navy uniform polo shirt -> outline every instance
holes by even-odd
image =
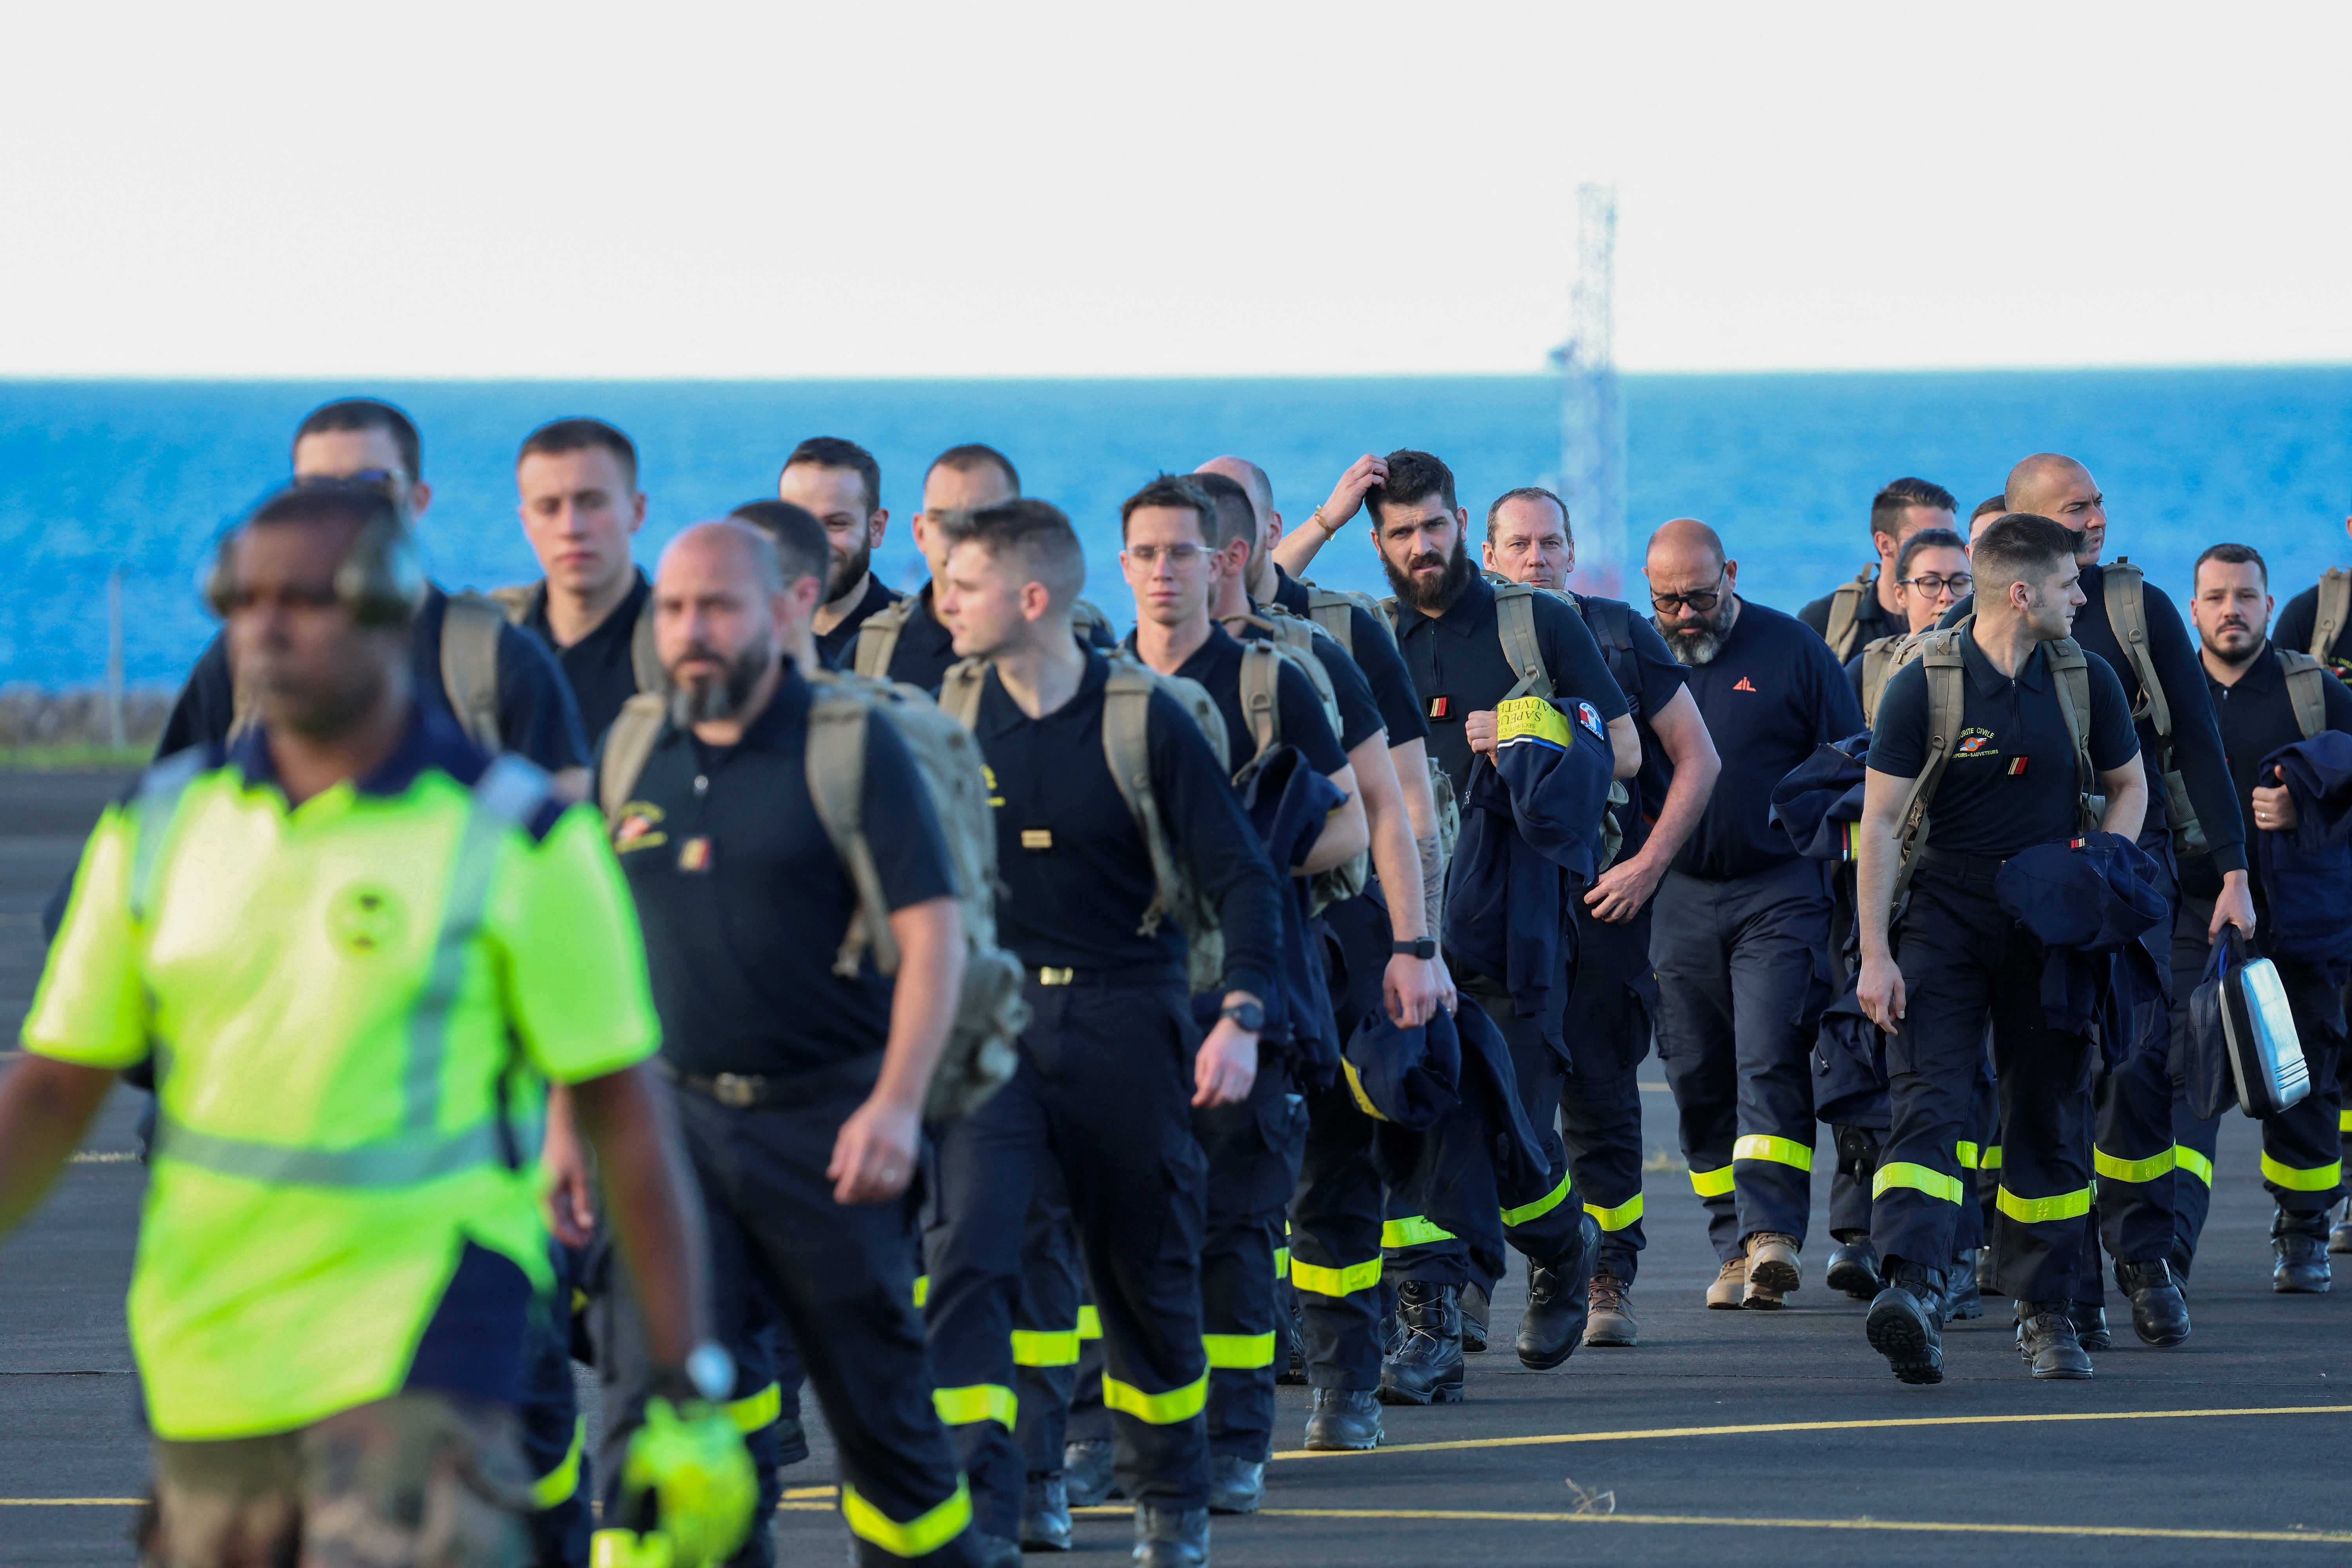
[[[833,973],[837,952],[858,905],[855,888],[816,813],[808,787],[805,747],[813,689],[788,663],[773,699],[733,746],[710,746],[675,724],[665,724],[614,832],[614,847],[637,907],[667,1058],[686,1073],[782,1076],[809,1072],[882,1050],[887,1037],[893,986],[868,957],[855,978]],[[905,743],[887,720],[869,720],[865,746],[864,821],[890,827],[868,835],[886,901],[893,911],[954,892],[953,874],[925,784]]]
[[[1399,601],[1397,643],[1430,723],[1429,751],[1453,780],[1458,797],[1466,798],[1473,753],[1465,734],[1463,720],[1471,712],[1491,710],[1518,682],[1502,648],[1493,585],[1474,573],[1458,599],[1442,615],[1434,617]],[[1547,594],[1538,593],[1532,601],[1537,638],[1559,702],[1565,709],[1579,700],[1591,703],[1603,724],[1630,712],[1625,696],[1609,673],[1598,646],[1575,608]]]
[[[552,652],[575,697],[585,733],[592,744],[603,735],[627,700],[638,692],[633,647],[640,616],[650,612],[650,584],[641,569],[635,569],[630,592],[590,633],[568,647],[558,646],[548,621],[546,587],[543,580],[534,592],[529,613],[520,624],[541,639]]]
[[[902,596],[886,586],[877,575],[868,572],[866,590],[856,604],[831,630],[817,636],[816,643],[829,668],[846,668],[851,667],[853,647],[859,628],[866,619]]]
[[[1102,732],[1108,661],[1091,651],[1076,694],[1058,710],[1032,720],[1007,693],[992,668],[984,680],[974,731],[988,766],[999,853],[998,937],[1027,966],[1106,971],[1170,968],[1180,986],[1185,939],[1174,921],[1163,919],[1150,937],[1138,930],[1157,888],[1143,836],[1110,773]],[[1147,742],[1153,789],[1175,855],[1186,862],[1192,884],[1221,915],[1225,944],[1224,989],[1271,996],[1274,955],[1282,938],[1282,888],[1213,752],[1188,712],[1172,697],[1155,691],[1148,707]]]
[[[1351,602],[1349,608],[1350,631],[1347,652],[1359,667],[1377,702],[1391,747],[1426,738],[1431,730],[1393,634],[1386,625]],[[1311,619],[1311,591],[1277,565],[1274,603],[1302,619]]]
[[[1684,666],[1686,681],[1721,759],[1722,771],[1699,823],[1675,860],[1675,870],[1717,881],[1760,872],[1798,857],[1788,834],[1769,822],[1772,790],[1820,745],[1851,737],[1865,728],[1844,669],[1822,639],[1795,617],[1741,598],[1736,621],[1715,658],[1705,665]]]
[[[589,752],[577,703],[552,654],[543,643],[516,626],[500,624],[496,653],[501,750],[522,757],[551,773],[585,765]],[[197,745],[226,743],[235,719],[235,697],[223,634],[216,634],[195,665],[173,710],[156,753],[159,758]],[[441,635],[448,595],[433,585],[412,626],[413,695],[420,706],[456,722],[446,695],[441,663]]]
[[[2259,784],[2277,782],[2258,780],[2255,770],[2265,756],[2306,739],[2298,724],[2275,647],[2267,641],[2233,685],[2223,685],[2207,673],[2208,689],[2220,728],[2223,750],[2243,820],[2252,824],[2251,793]],[[2210,854],[2184,859],[2180,865],[2183,890],[2206,899],[2218,898],[2222,879]],[[2332,674],[2322,674],[2327,729],[2352,733],[2352,691]],[[2267,904],[2257,856],[2252,871],[2255,896]]]
[[[1215,701],[1227,724],[1229,754],[1236,772],[1255,754],[1255,742],[1242,704],[1240,686],[1244,658],[1243,642],[1212,621],[1207,640],[1175,673],[1202,685]],[[1315,771],[1329,776],[1349,764],[1342,741],[1334,735],[1319,694],[1306,672],[1285,659],[1276,670],[1276,700],[1281,742],[1297,749]],[[1355,690],[1366,705],[1356,712],[1356,724],[1365,723],[1369,713],[1369,692]],[[1370,733],[1378,733],[1377,715],[1370,714]],[[1256,638],[1266,635],[1245,627]],[[1343,723],[1349,710],[1342,705]],[[1336,647],[1331,651],[1344,662]]]
[[[2013,679],[2000,674],[1976,645],[1972,626],[1961,639],[1964,668],[1961,731],[1929,808],[1929,843],[1938,850],[2005,858],[2032,847],[2072,837],[2078,832],[2077,793],[2099,788],[2096,780],[2081,781],[2043,646],[2026,658]],[[1868,758],[1869,770],[1906,780],[1917,777],[1927,760],[1930,720],[1926,666],[1916,661],[1896,673],[1883,695]],[[2106,773],[2128,763],[2139,750],[2127,700],[2113,668],[2096,654],[2086,654],[2091,695],[2090,754],[2095,768]]]
[[[914,685],[936,696],[947,671],[961,660],[953,648],[952,633],[937,619],[932,608],[935,584],[928,584],[912,598],[910,609],[895,647],[886,677],[892,681]],[[1099,626],[1089,626],[1080,632],[1080,640],[1088,646],[1108,648],[1115,645],[1107,631]],[[855,652],[853,637],[836,667],[854,668]]]
[[[1632,647],[1612,658],[1603,654],[1635,721],[1643,752],[1640,771],[1630,783],[1628,804],[1616,809],[1622,838],[1620,861],[1637,853],[1646,840],[1651,825],[1662,809],[1673,772],[1651,721],[1687,685],[1686,673],[1649,620],[1623,603],[1581,595],[1571,595],[1589,616],[1596,605],[1612,605],[1623,611]]]

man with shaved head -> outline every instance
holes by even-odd
[[[1655,626],[1680,664],[1723,765],[1703,816],[1658,888],[1651,952],[1659,988],[1657,1042],[1677,1104],[1684,1149],[1721,1265],[1706,1296],[1711,1309],[1776,1308],[1801,1284],[1800,1257],[1809,1215],[1814,1131],[1811,1051],[1826,994],[1831,903],[1820,863],[1799,856],[1789,836],[1769,820],[1772,788],[1818,748],[1864,729],[1853,691],[1830,647],[1798,619],[1738,596],[1738,566],[1710,527],[1687,517],[1664,523],[1649,540],[1645,568]]]
[[[2084,604],[2073,625],[2074,640],[2114,668],[2132,706],[2149,784],[2147,817],[2137,837],[2164,870],[2166,898],[2178,909],[2179,859],[2207,854],[2221,883],[2208,926],[2209,940],[2231,923],[2250,936],[2255,928],[2243,825],[2196,641],[2169,597],[2125,561],[2100,563],[2109,528],[2105,494],[2086,466],[2070,457],[2045,452],[2026,457],[2010,472],[2004,499],[2011,513],[2044,516],[2074,531]],[[2096,1089],[2096,1152],[2099,1163],[2098,1238],[2115,1261],[2117,1285],[2131,1300],[2135,1331],[2151,1344],[2177,1344],[2189,1331],[2179,1282],[2186,1251],[2175,1252],[2174,1184],[2205,1178],[2176,1163],[2172,1087],[2166,1061],[2166,1033],[2158,1018],[2130,1055],[2101,1075]],[[2077,1327],[2094,1349],[2105,1341],[2104,1287],[2092,1253],[2076,1285]],[[2171,962],[2166,925],[2149,940],[2160,973]],[[1946,623],[1973,608],[1963,604]]]
[[[626,802],[612,814],[613,842],[638,909],[667,1068],[713,1242],[715,1318],[756,1364],[745,1337],[772,1307],[797,1345],[825,1348],[806,1368],[841,1449],[843,1509],[864,1563],[940,1552],[939,1562],[977,1563],[970,1500],[932,1398],[922,1327],[912,1307],[915,1210],[906,1196],[915,1174],[925,1096],[953,1018],[965,947],[951,863],[925,784],[905,741],[872,707],[863,712],[861,802],[872,866],[900,959],[893,978],[878,973],[870,951],[852,974],[838,972],[835,956],[862,906],[857,885],[819,816],[809,786],[812,720],[821,704],[859,700],[835,687],[821,693],[803,672],[830,553],[823,523],[799,506],[776,502],[757,517],[695,524],[664,550],[651,599],[667,703],[646,745],[625,743],[644,710],[625,708],[599,754],[599,795]],[[770,1456],[762,1455],[761,1520],[771,1515],[780,1486]],[[619,1411],[610,1451],[643,1417],[634,1404]],[[619,1466],[607,1465],[606,1522],[616,1517]],[[764,1527],[740,1562],[773,1562]],[[636,1339],[625,1325],[611,1338],[624,1362]],[[611,776],[635,755],[635,779]]]

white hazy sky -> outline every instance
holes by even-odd
[[[1564,327],[1576,184],[1608,179],[1620,188],[1618,350],[1632,370],[2352,361],[2352,5],[1498,4],[15,4],[0,9],[0,374],[510,376],[1198,374],[1535,371]]]

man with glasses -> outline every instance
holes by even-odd
[[[1828,647],[1796,619],[1737,595],[1737,569],[1713,529],[1694,519],[1670,521],[1650,539],[1645,567],[1657,628],[1680,664],[1724,765],[1704,815],[1656,892],[1652,954],[1660,990],[1657,1044],[1677,1104],[1683,1147],[1722,1265],[1706,1297],[1711,1309],[1778,1308],[1801,1281],[1799,1256],[1808,1220],[1814,1133],[1811,1049],[1827,994],[1831,904],[1821,864],[1799,856],[1787,834],[1769,821],[1772,788],[1821,744],[1852,736],[1864,727],[1853,690]]]
[[[1916,532],[1927,529],[1954,529],[1957,500],[1945,488],[1917,478],[1906,477],[1889,481],[1874,498],[1869,525],[1876,558],[1853,579],[1804,606],[1798,617],[1823,637],[1840,661],[1846,660],[1871,640],[1902,632],[1906,615],[1896,585],[1899,551]]]

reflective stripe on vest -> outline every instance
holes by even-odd
[[[450,1133],[438,1130],[438,1106],[449,1013],[462,982],[467,950],[479,931],[500,844],[507,833],[522,826],[547,795],[550,781],[533,766],[508,756],[496,759],[471,790],[470,808],[461,835],[424,989],[410,1015],[408,1059],[403,1079],[404,1131],[390,1138],[341,1149],[320,1149],[219,1136],[186,1127],[159,1111],[152,1144],[153,1154],[233,1177],[264,1183],[332,1187],[393,1187],[416,1185],[480,1165],[504,1163],[509,1152],[506,1128],[492,1119]],[[147,793],[142,789],[139,859],[167,836],[148,814]],[[167,828],[185,779],[155,808]],[[134,868],[134,907],[144,902]],[[150,863],[143,874],[151,882],[159,867]]]
[[[952,1426],[993,1420],[1010,1431],[1015,1426],[1018,1405],[1016,1393],[1010,1387],[992,1384],[979,1384],[952,1388],[935,1388],[933,1395],[936,1411],[942,1424]]]
[[[1622,1230],[1640,1220],[1643,1213],[1643,1194],[1638,1192],[1624,1204],[1610,1208],[1589,1203],[1583,1205],[1585,1212],[1593,1217],[1601,1230],[1612,1232]]]
[[[1205,1371],[1197,1381],[1162,1394],[1149,1394],[1106,1373],[1101,1379],[1103,1405],[1108,1409],[1124,1412],[1152,1426],[1171,1426],[1192,1419],[1204,1410],[1209,1376]]]
[[[931,1555],[970,1529],[972,1514],[968,1481],[960,1476],[953,1495],[905,1524],[892,1521],[851,1485],[843,1483],[840,1504],[845,1523],[855,1536],[897,1557],[909,1559]]]
[[[1383,1263],[1379,1258],[1337,1269],[1308,1264],[1293,1258],[1289,1278],[1297,1289],[1335,1298],[1343,1297],[1375,1288],[1381,1280]]]
[[[2176,1155],[2171,1148],[2146,1159],[2129,1160],[2112,1155],[2095,1147],[2094,1152],[2095,1173],[2099,1177],[2123,1183],[2141,1184],[2152,1181],[2175,1168]]]
[[[2261,1167],[2263,1179],[2273,1185],[2294,1191],[2309,1192],[2328,1192],[2341,1184],[2341,1160],[2318,1167],[2300,1169],[2281,1164],[2265,1152],[2261,1159]]]
[[[1736,1179],[1732,1167],[1727,1165],[1715,1170],[1704,1172],[1693,1169],[1689,1173],[1691,1183],[1695,1192],[1703,1198],[1729,1194],[1733,1192]]]
[[[1557,1208],[1570,1194],[1571,1177],[1565,1173],[1559,1184],[1549,1193],[1521,1207],[1502,1209],[1500,1215],[1503,1224],[1507,1226],[1521,1225],[1540,1217]]]
[[[2042,1223],[2077,1218],[2088,1214],[2093,1197],[2088,1188],[2031,1200],[2014,1194],[2004,1185],[1997,1191],[1996,1205],[2001,1213],[2022,1224]]]
[[[1892,1162],[1879,1165],[1873,1181],[1872,1194],[1874,1200],[1897,1188],[1915,1190],[1930,1197],[1958,1205],[1961,1200],[1965,1187],[1959,1179],[1922,1164],[1907,1162]]]
[[[1813,1152],[1811,1147],[1788,1139],[1769,1135],[1751,1134],[1738,1137],[1734,1144],[1733,1160],[1754,1160],[1773,1162],[1791,1166],[1800,1171],[1811,1172]]]

